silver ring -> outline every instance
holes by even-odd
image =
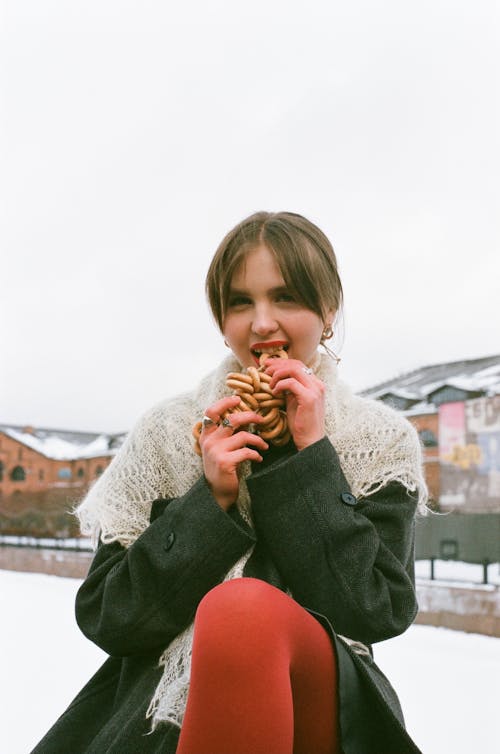
[[[202,425],[203,429],[204,429],[210,426],[215,425],[218,423],[216,422],[208,416],[204,415],[202,419]]]
[[[226,428],[229,428],[234,429],[234,427],[231,423],[229,419],[226,417],[222,419],[221,425]]]
[[[303,372],[304,372],[309,375],[313,374],[313,370],[310,368],[305,366],[303,367],[302,368]]]

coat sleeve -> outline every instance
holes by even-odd
[[[126,548],[117,542],[100,545],[87,577],[77,593],[76,616],[78,624],[85,635],[110,655],[126,656],[166,647],[175,636],[191,622],[198,604],[204,594],[221,581],[228,570],[254,543],[255,535],[235,510],[227,514],[216,502],[203,477],[183,496],[170,501],[161,515],[153,521],[130,547]]]
[[[410,625],[416,615],[417,607],[414,586],[414,520],[417,495],[408,492],[402,484],[393,482],[368,497],[358,500],[352,494],[341,468],[337,453],[327,437],[281,462],[256,473],[247,480],[252,502],[252,509],[258,538],[265,540],[269,552],[295,599],[302,605],[327,617],[336,632],[369,644],[400,634]]]

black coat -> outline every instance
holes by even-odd
[[[417,608],[414,587],[414,520],[416,501],[399,483],[392,483],[376,493],[359,501],[352,495],[331,442],[326,438],[298,453],[294,449],[273,459],[272,452],[264,466],[247,478],[256,530],[250,529],[234,507],[227,513],[216,503],[202,477],[182,498],[153,503],[150,525],[127,550],[117,543],[100,546],[76,600],[76,620],[86,636],[111,655],[33,751],[35,754],[175,754],[179,730],[165,723],[151,733],[146,711],[162,673],[157,661],[164,648],[192,621],[198,604],[208,591],[221,582],[228,569],[256,542],[255,550],[245,566],[244,575],[260,578],[278,587],[290,589],[295,600],[309,610],[329,631],[337,653],[342,747],[345,754],[418,754],[419,750],[406,733],[397,696],[371,657],[358,655],[336,635],[341,634],[369,645],[402,633],[413,621]]]

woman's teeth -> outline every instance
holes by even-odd
[[[252,352],[258,356],[263,354],[272,355],[281,351],[288,351],[288,345],[284,345],[282,346],[275,346],[263,349],[252,349]]]

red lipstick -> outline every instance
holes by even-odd
[[[282,347],[288,345],[287,341],[278,340],[276,341],[272,341],[255,343],[251,345],[251,350],[264,350],[268,348],[275,348]]]

